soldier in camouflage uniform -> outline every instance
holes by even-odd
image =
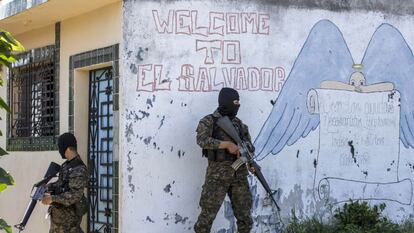
[[[46,205],[50,205],[49,210],[51,221],[50,229],[49,233],[83,233],[80,227],[82,216],[87,210],[87,202],[84,194],[84,190],[88,184],[88,173],[87,168],[81,159],[77,152],[77,144],[76,139],[71,133],[65,133],[60,136],[58,140],[59,153],[66,160],[63,164],[57,181],[48,185],[47,189],[49,193],[44,196],[42,203]]]
[[[248,128],[236,115],[240,105],[239,100],[239,96],[236,90],[229,88],[223,88],[219,94],[219,108],[212,114],[210,114],[201,119],[197,128],[197,143],[203,150],[203,155],[208,158],[208,165],[200,201],[201,212],[194,227],[196,233],[210,233],[212,224],[225,198],[226,194],[229,196],[234,214],[237,220],[238,233],[249,233],[253,222],[251,216],[252,199],[247,179],[248,171],[246,167],[242,166],[236,171],[230,166],[237,158],[240,154],[237,146],[233,140],[219,127],[216,124],[217,119],[223,116],[229,116],[235,127],[239,132],[242,139],[247,142],[249,149],[253,152],[254,150]]]

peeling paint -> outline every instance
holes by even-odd
[[[153,106],[152,100],[148,98],[146,102],[147,105],[152,108]]]
[[[177,213],[175,215],[175,224],[182,223],[180,224],[185,224],[186,222],[189,218],[187,217],[183,217]]]
[[[131,140],[131,136],[134,136],[134,132],[133,130],[132,123],[130,123],[126,125],[125,133],[125,137],[126,137],[128,142],[132,141]]]
[[[230,202],[230,201],[225,200],[227,201],[224,201],[224,217],[229,221],[228,232],[236,232],[236,223],[233,208],[232,210],[232,206]]]
[[[348,145],[350,146],[350,150],[354,163],[358,164],[357,163],[357,162],[355,154],[355,150],[352,139],[351,141],[348,141]]]
[[[132,175],[128,175],[128,184],[130,188],[130,193],[134,193],[135,191],[135,186],[132,182]]]
[[[146,145],[149,145],[151,143],[152,137],[150,136],[144,139],[143,140]]]
[[[138,70],[135,64],[131,64],[130,67],[130,69],[133,74],[137,74],[138,72]]]
[[[171,184],[168,184],[168,186],[167,184],[163,190],[165,191],[163,192],[170,193],[171,189]]]
[[[131,152],[130,150],[127,155],[127,163],[128,161],[127,171],[130,172],[133,170],[132,161],[130,156]]]
[[[146,221],[153,223],[155,223],[155,221],[153,221],[148,215],[146,218]]]
[[[162,125],[163,126],[165,118],[165,114],[162,118],[159,126],[158,129],[161,129]]]

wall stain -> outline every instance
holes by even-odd
[[[152,101],[149,97],[146,102],[147,106],[147,110],[148,109],[151,107],[152,109],[153,105]]]
[[[356,158],[354,145],[353,144],[353,140],[349,141],[348,142],[348,146],[349,144],[350,148],[351,155],[355,164],[359,167],[359,165]]]
[[[130,123],[126,125],[125,136],[127,138],[127,142],[130,142],[131,140],[131,136],[134,136],[133,127],[132,128],[132,123]]]
[[[130,69],[133,74],[137,74],[138,72],[138,70],[135,64],[131,64],[130,67]]]
[[[165,118],[165,115],[164,115],[161,120],[160,124],[158,128],[159,129],[163,126]]]
[[[146,145],[149,145],[151,143],[152,137],[150,136],[148,137],[143,140]]]
[[[362,171],[362,172],[365,176],[366,179],[368,175],[368,171]]]
[[[153,223],[155,223],[155,221],[153,221],[148,215],[146,218],[146,221]]]
[[[390,91],[392,92],[388,94],[388,102],[391,102],[389,101],[394,99],[394,96],[396,92],[393,90],[394,91]]]
[[[165,186],[163,190],[165,191],[163,192],[170,193],[171,191],[171,184],[169,184]]]
[[[130,193],[134,193],[135,191],[135,186],[132,182],[132,175],[128,175],[128,184],[130,188]]]
[[[144,60],[143,55],[144,57],[146,51],[147,53],[149,49],[147,48],[143,49],[142,47],[139,47],[136,57],[136,58],[138,61],[142,61]]]
[[[145,118],[147,118],[151,115],[149,113],[141,110],[139,110],[139,113],[143,116],[138,116],[134,111],[135,116],[135,120],[141,120]]]
[[[180,224],[185,224],[186,222],[189,218],[187,217],[183,217],[177,213],[175,215],[175,224],[182,223]]]
[[[128,157],[127,162],[128,164],[127,168],[128,172],[131,172],[133,170],[133,166],[131,165],[132,161],[130,156],[131,152],[130,150],[127,155],[127,159]]]

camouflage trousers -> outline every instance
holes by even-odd
[[[71,207],[51,207],[49,210],[51,221],[49,233],[83,233],[83,232],[80,226],[81,222],[82,219],[78,216],[76,214],[73,208]]]
[[[83,232],[80,226],[79,227],[80,223],[76,226],[72,225],[58,225],[51,223],[51,224],[50,228],[49,233],[83,233]]]
[[[238,233],[249,233],[253,223],[251,216],[252,199],[247,179],[248,172],[246,167],[240,167],[236,173],[231,167],[232,162],[228,161],[219,162],[209,161],[200,201],[201,212],[194,227],[195,233],[210,233],[213,222],[225,198],[226,194],[229,196],[234,214],[237,220]]]

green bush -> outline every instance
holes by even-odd
[[[367,202],[350,201],[350,203],[345,203],[343,207],[336,210],[335,216],[334,214],[335,224],[337,232],[349,233],[358,232],[375,233],[379,232],[386,233],[398,232],[398,225],[391,222],[385,217],[382,216],[382,213],[386,206],[385,204],[375,205],[371,207]]]
[[[321,221],[314,217],[305,219],[300,221],[292,210],[292,218],[290,222],[284,230],[285,233],[414,233],[414,224],[411,220],[399,225],[390,221],[390,220],[382,215],[382,213],[386,206],[385,204],[369,206],[367,202],[349,201],[351,202],[345,204],[340,208],[336,209],[332,220],[327,223]]]
[[[0,29],[0,75],[1,75],[1,70],[2,66],[6,66],[10,68],[12,63],[12,62],[16,61],[16,56],[12,53],[19,52],[24,50],[23,46],[16,40],[13,37],[9,32]],[[11,175],[7,171],[0,167],[0,192],[3,192],[9,186],[14,185],[14,181]],[[8,233],[12,232],[11,226],[7,224],[7,223],[0,215],[0,231],[4,230]],[[4,99],[0,96],[0,110],[5,109],[8,113],[10,110]],[[5,150],[0,147],[0,158],[8,154]],[[0,87],[3,87],[4,82],[1,76],[0,76]],[[0,136],[4,136],[3,135],[0,129]]]
[[[284,232],[287,233],[329,233],[333,232],[333,228],[331,225],[325,224],[324,224],[316,218],[315,217],[301,221],[299,221],[292,210],[293,215],[292,220],[288,226],[286,228]]]

